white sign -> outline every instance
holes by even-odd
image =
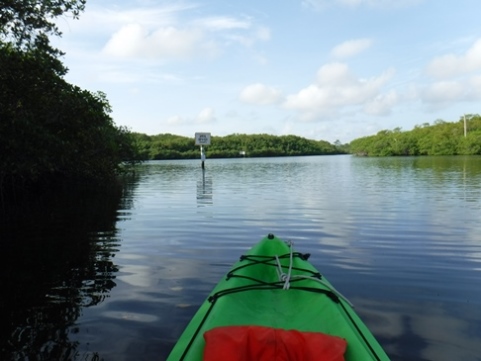
[[[210,133],[206,133],[196,132],[195,135],[195,145],[210,145],[211,138],[211,134]]]

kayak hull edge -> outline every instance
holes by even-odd
[[[168,357],[167,361],[177,361],[181,360],[198,361],[202,360],[205,343],[203,336],[205,332],[216,327],[253,325],[305,332],[319,332],[343,338],[347,341],[347,348],[344,356],[347,361],[389,360],[388,356],[346,299],[307,260],[308,256],[294,251],[291,245],[272,235],[268,235],[250,249],[232,268],[216,286],[201,306],[185,329]]]

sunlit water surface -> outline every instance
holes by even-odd
[[[268,233],[293,241],[297,250],[311,253],[311,261],[356,307],[357,311],[393,360],[481,360],[481,158],[471,157],[382,158],[376,159],[344,156],[208,160],[204,172],[199,161],[157,161],[143,164],[116,201],[109,208],[100,194],[92,200],[69,202],[73,209],[83,204],[86,212],[72,211],[70,217],[64,216],[65,208],[51,219],[44,214],[37,220],[11,225],[1,245],[20,258],[8,266],[2,275],[9,295],[1,312],[9,312],[10,327],[2,335],[2,355],[5,359],[32,360],[37,359],[120,360],[164,360],[201,302],[242,253]],[[21,243],[26,238],[37,241],[18,250],[5,242]],[[34,253],[36,261],[25,262],[21,252]],[[61,252],[63,242],[76,245]]]

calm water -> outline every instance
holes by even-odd
[[[481,360],[481,157],[380,158],[376,159],[341,156],[221,160],[207,160],[205,172],[200,167],[200,161],[162,161],[143,164],[122,192],[87,194],[70,191],[51,196],[3,217],[1,224],[1,312],[2,322],[0,340],[2,360],[164,360],[185,326],[207,294],[240,255],[267,233],[272,233],[293,241],[297,250],[311,253],[311,262],[350,300],[393,360]]]

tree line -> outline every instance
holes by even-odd
[[[91,92],[68,83],[64,78],[68,70],[59,59],[64,54],[51,46],[49,36],[62,36],[54,22],[55,18],[68,15],[77,18],[84,9],[85,0],[67,0],[39,1],[10,0],[1,4],[0,12],[0,202],[9,196],[24,192],[34,186],[50,187],[63,181],[104,182],[115,176],[122,162],[135,160],[137,152],[129,131],[125,128],[116,126],[109,114],[111,109],[105,94],[98,92]]]
[[[477,114],[467,114],[461,117],[457,122],[447,122],[439,119],[432,124],[427,123],[420,125],[409,131],[402,131],[399,127],[392,130],[382,130],[375,135],[359,138],[349,142],[350,153],[365,156],[411,156],[426,155],[430,156],[447,155],[481,155],[481,116]],[[465,132],[465,121],[466,123],[466,135]]]
[[[233,134],[225,136],[212,136],[210,145],[205,147],[206,157],[211,158],[261,157],[272,156],[287,156],[316,155],[339,154],[346,152],[341,145],[333,145],[326,141],[322,141],[311,140],[297,136],[291,135],[278,136],[266,134]],[[141,159],[146,160],[177,159],[195,159],[200,157],[200,147],[195,145],[194,137],[188,137],[170,134],[162,134],[150,136],[142,133],[132,133]]]

